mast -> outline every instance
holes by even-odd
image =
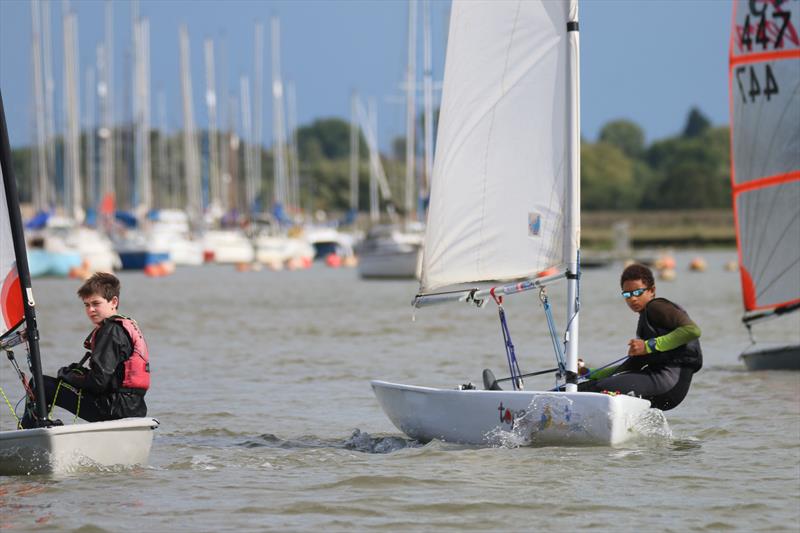
[[[245,212],[255,215],[255,206],[256,190],[252,170],[253,151],[249,143],[252,143],[251,111],[249,89],[249,79],[245,76],[241,76],[240,81],[240,92],[241,104],[242,126],[243,137],[245,141],[244,150],[245,200]]]
[[[372,136],[377,128],[377,112],[374,97],[370,97],[368,104],[368,113],[369,135],[370,143],[369,142],[370,153],[370,218],[373,223],[378,223],[380,215],[379,212],[377,169],[375,162],[376,154],[375,138]]]
[[[424,10],[424,73],[423,77],[424,97],[424,163],[425,167],[424,178],[420,187],[419,194],[421,202],[427,197],[427,190],[430,184],[433,168],[433,93],[431,47],[430,16],[430,4],[429,0],[423,0]]]
[[[15,255],[16,267],[21,289],[26,327],[26,334],[35,393],[36,413],[40,425],[45,425],[47,420],[46,401],[45,397],[38,340],[39,336],[35,310],[35,306],[27,260],[23,227],[21,217],[15,176],[11,162],[11,152],[2,96],[0,91],[0,170],[3,182]]]
[[[41,2],[42,16],[42,27],[44,72],[45,133],[48,175],[50,179],[47,185],[47,193],[48,203],[54,208],[58,201],[55,187],[56,165],[55,121],[54,100],[54,85],[52,61],[52,44],[51,29],[50,2],[46,0]]]
[[[138,13],[134,25],[134,52],[135,94],[134,98],[136,157],[136,178],[138,183],[137,194],[139,196],[138,209],[144,215],[152,206],[151,148],[150,143],[150,78],[149,55],[149,20],[145,18],[138,18]]]
[[[354,223],[356,219],[358,211],[359,188],[358,172],[359,168],[359,136],[357,112],[357,94],[354,90],[351,95],[350,135],[350,207]]]
[[[231,146],[231,119],[235,117],[235,111],[231,114],[230,105],[230,97],[228,91],[227,49],[225,39],[222,38],[220,44],[221,81],[220,88],[220,97],[218,98],[220,114],[220,123],[225,129],[222,138],[219,155],[220,167],[220,180],[219,189],[220,195],[219,199],[224,213],[231,208],[229,197],[229,188],[232,180],[229,159]]]
[[[288,140],[289,180],[289,184],[287,198],[287,206],[294,209],[299,209],[299,161],[297,143],[296,104],[296,97],[294,84],[288,81],[287,86],[287,127],[289,131]]]
[[[283,85],[281,76],[280,55],[280,24],[278,18],[273,16],[271,20],[272,54],[272,81],[273,103],[273,130],[274,162],[274,202],[276,206],[284,206],[286,199],[286,175],[287,175],[285,150],[286,146],[283,110]]]
[[[200,198],[198,149],[194,135],[195,131],[191,78],[190,71],[190,53],[188,32],[185,25],[181,25],[179,32],[181,67],[181,82],[183,102],[184,128],[183,136],[184,152],[184,164],[186,187],[186,208],[189,216],[193,223],[198,224],[202,216],[202,203]]]
[[[216,216],[218,210],[221,209],[220,196],[219,176],[217,160],[217,105],[216,87],[215,78],[214,45],[212,39],[206,39],[204,43],[206,74],[206,103],[208,111],[209,131],[208,130],[209,142],[209,196],[210,212]]]
[[[79,223],[83,221],[84,215],[82,207],[82,192],[80,172],[80,121],[78,83],[78,76],[79,72],[77,46],[77,19],[75,13],[69,12],[63,18],[64,74],[64,100],[66,116],[66,124],[64,140],[65,168],[64,195],[65,211],[68,216]]]
[[[159,87],[157,93],[157,109],[159,125],[159,132],[157,148],[158,154],[157,180],[159,184],[165,185],[168,191],[167,198],[171,200],[176,188],[173,184],[176,176],[170,170],[168,151],[167,125],[166,110],[166,96],[163,87]],[[162,197],[158,203],[158,207],[161,208],[172,204],[166,203]],[[161,195],[156,195],[157,199]]]
[[[262,184],[261,157],[261,147],[263,143],[263,108],[262,104],[263,86],[263,23],[257,22],[255,28],[254,47],[254,70],[253,105],[252,134],[250,140],[252,194],[250,208],[255,211]]]
[[[567,209],[565,240],[568,261],[567,272],[567,321],[566,340],[567,392],[577,392],[577,373],[580,297],[579,291],[580,269],[580,58],[578,12],[577,0],[570,0],[567,27],[568,46],[567,61],[567,79],[569,128],[567,134],[568,138]]]
[[[115,154],[114,149],[114,131],[113,118],[114,112],[113,95],[113,5],[111,1],[107,0],[105,7],[105,43],[98,47],[98,74],[101,80],[98,86],[98,94],[101,100],[102,126],[99,136],[102,140],[101,159],[101,184],[100,191],[101,201],[113,196],[115,190],[114,169]]]
[[[405,187],[405,219],[410,220],[414,209],[415,161],[415,142],[416,108],[415,100],[416,86],[416,17],[417,11],[416,0],[409,0],[408,27],[408,57],[406,79],[406,120]]]
[[[50,207],[47,153],[47,141],[45,119],[45,109],[42,67],[40,26],[41,18],[38,0],[33,0],[31,4],[32,32],[33,78],[34,83],[35,119],[37,140],[36,144],[37,180],[38,185],[35,197],[35,204],[38,211],[46,211]]]
[[[88,67],[85,74],[85,112],[84,119],[86,139],[86,196],[89,207],[96,205],[95,157],[95,137],[96,133],[95,124],[95,72],[93,67]]]

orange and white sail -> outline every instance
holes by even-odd
[[[762,0],[734,0],[733,21],[730,44],[729,77],[731,126],[731,179],[745,319],[800,305],[800,1]]]
[[[15,259],[15,251],[13,242],[5,184],[6,177],[0,169],[0,338],[9,331],[14,329],[24,320],[23,296]]]

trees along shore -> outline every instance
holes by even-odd
[[[681,134],[646,144],[644,131],[633,121],[616,119],[603,127],[596,142],[581,139],[582,235],[586,247],[607,247],[613,239],[612,227],[615,222],[628,221],[633,246],[647,245],[695,246],[700,245],[733,246],[735,242],[731,206],[728,126],[713,127],[698,109],[691,109]],[[300,207],[310,211],[323,210],[334,216],[350,209],[350,124],[340,118],[326,118],[298,128],[296,137],[299,157]],[[405,138],[392,140],[392,153],[381,155],[398,212],[403,213]],[[34,159],[29,146],[13,150],[13,163],[20,178],[20,193],[24,202],[31,198]],[[153,176],[158,176],[158,168],[169,168],[181,173],[183,161],[181,132],[176,132],[166,140],[171,161],[168,167],[160,163],[157,150],[152,156]],[[369,177],[368,151],[362,134],[360,138],[359,185],[360,211],[368,211]],[[154,179],[155,196],[175,205],[183,205],[182,197],[185,193],[173,177],[168,181]],[[262,147],[261,205],[268,206],[272,197],[272,151]],[[247,145],[242,140],[228,158],[232,170],[242,172]],[[128,190],[130,166],[117,160],[119,190]],[[81,172],[85,180],[88,156],[84,148]],[[233,191],[233,198],[244,198],[244,179],[239,179],[242,191]],[[153,129],[150,140],[158,143],[161,132]],[[203,145],[207,143],[208,131],[199,135]],[[222,134],[217,146],[229,146]],[[421,145],[415,148],[421,154]]]

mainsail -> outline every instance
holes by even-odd
[[[550,267],[569,264],[565,241],[569,179],[569,142],[568,39],[565,34],[570,9],[577,10],[575,3],[514,1],[508,2],[454,2],[452,7],[444,83],[421,280],[421,293],[460,283],[494,280],[511,280],[530,277]]]
[[[745,320],[800,305],[800,34],[800,1],[781,2],[776,0],[735,0],[730,47],[729,80],[731,115],[731,178],[743,299],[746,313]]]

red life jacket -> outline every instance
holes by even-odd
[[[109,318],[122,325],[132,343],[132,352],[123,363],[124,371],[121,389],[138,389],[144,391],[148,390],[150,385],[149,351],[142,333],[133,319],[120,315],[115,315]],[[99,329],[99,325],[91,334],[85,346],[94,351],[96,334]]]

